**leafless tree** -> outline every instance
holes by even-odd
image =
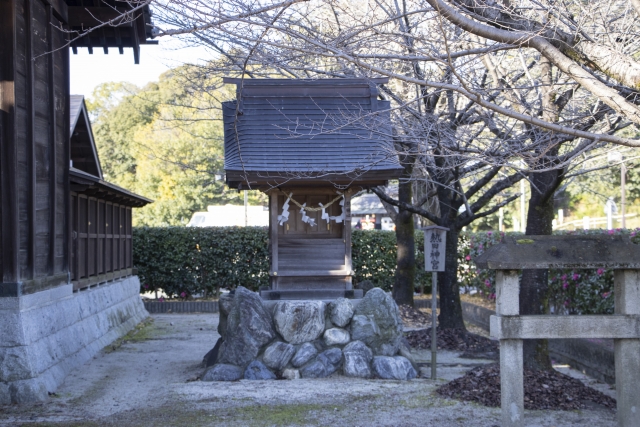
[[[396,285],[409,284],[396,299],[411,300],[413,213],[450,228],[447,271],[440,276],[443,327],[463,327],[456,277],[457,232],[474,220],[490,214],[517,196],[505,194],[514,183],[526,177],[532,188],[527,232],[542,234],[550,232],[553,194],[577,156],[585,156],[608,143],[639,147],[634,131],[640,122],[638,89],[640,66],[634,58],[638,48],[636,3],[621,0],[584,2],[576,0],[561,2],[542,0],[489,1],[477,0],[294,0],[288,1],[154,0],[156,35],[182,37],[186,42],[206,45],[218,58],[200,67],[203,74],[221,73],[249,78],[282,76],[295,78],[391,76],[381,95],[392,102],[393,138],[405,169],[397,199],[388,198],[380,188],[375,191],[386,202],[397,207],[399,251],[410,258],[399,260]],[[419,199],[411,193],[417,182],[427,189]]]

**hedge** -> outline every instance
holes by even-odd
[[[263,227],[143,227],[133,229],[133,260],[141,281],[142,291],[162,290],[169,296],[211,295],[219,287],[235,287],[239,285],[255,290],[268,284],[269,259],[268,254],[268,230]],[[370,280],[376,285],[386,290],[391,289],[396,266],[396,240],[394,231],[354,230],[352,234],[352,259],[355,282]],[[423,249],[423,232],[416,232],[416,255],[417,261],[416,286],[424,285],[430,291],[430,283],[423,269],[424,262]]]
[[[268,235],[265,227],[142,227],[133,229],[133,262],[138,271],[143,291],[163,290],[168,296],[188,296],[196,294],[210,295],[219,287],[234,287],[240,285],[256,290],[261,286],[268,285],[269,262],[268,257]]]
[[[133,229],[133,259],[141,281],[142,291],[162,290],[169,296],[211,295],[221,287],[235,287],[239,285],[255,290],[268,285],[269,258],[268,253],[268,230],[263,227],[145,227]],[[581,270],[568,269],[564,270],[552,269],[549,274],[549,288],[548,299],[552,312],[560,314],[604,314],[613,312],[613,271],[601,269]],[[394,279],[396,260],[396,240],[394,231],[364,230],[352,230],[352,259],[355,283],[367,280],[386,290],[390,290]],[[458,258],[458,276],[460,287],[468,289],[476,289],[490,299],[495,298],[495,271],[477,269],[472,259],[494,244],[498,243],[504,234],[492,231],[475,233],[462,232],[460,236]],[[424,285],[425,291],[430,292],[430,276],[424,272],[423,233],[416,230],[416,288]],[[636,240],[640,240],[640,230],[618,230],[613,231],[597,230],[559,232],[558,234],[595,234],[605,232],[612,234],[627,234]]]

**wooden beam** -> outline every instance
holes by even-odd
[[[68,25],[71,27],[79,27],[87,29],[118,18],[124,14],[129,10],[120,8],[116,9],[109,7],[88,7],[70,6],[68,9]],[[128,27],[132,26],[132,22],[128,21],[118,24],[122,27]]]
[[[16,40],[15,36],[16,8],[15,0],[11,1],[0,1],[0,151],[0,197],[2,205],[1,237],[2,253],[0,296],[18,296],[20,290],[16,288],[19,278],[19,264],[18,260],[19,230],[18,192],[17,173],[17,163],[15,85]]]
[[[26,78],[27,100],[27,115],[28,119],[27,128],[27,165],[29,177],[29,184],[26,190],[28,224],[27,241],[27,277],[21,279],[33,279],[36,277],[35,266],[36,244],[35,238],[36,218],[36,178],[37,168],[35,148],[35,90],[34,86],[35,82],[35,74],[33,56],[33,41],[34,35],[32,25],[33,21],[32,12],[32,0],[25,0],[25,36],[27,39],[25,43],[25,57],[27,74]]]
[[[63,62],[62,67],[64,75],[64,91],[63,95],[64,115],[63,147],[64,157],[64,166],[62,171],[64,186],[64,226],[63,226],[65,242],[63,243],[64,251],[63,269],[67,271],[69,276],[71,275],[71,262],[73,239],[73,233],[71,217],[73,208],[71,202],[70,161],[71,157],[70,140],[70,72],[69,49],[63,49]],[[65,34],[62,41],[67,42],[69,35]]]
[[[68,23],[68,6],[64,0],[43,0],[48,6],[52,7],[53,11],[52,11],[56,18],[64,23]]]
[[[490,323],[491,336],[502,340],[507,339],[549,339],[580,338],[590,339],[595,338],[640,338],[640,316],[624,315],[577,315],[569,316],[547,315],[534,315],[530,316],[491,316]]]
[[[49,146],[50,150],[49,161],[49,220],[50,224],[49,231],[49,251],[47,261],[47,271],[48,275],[54,275],[54,266],[57,223],[56,219],[57,207],[57,146],[56,141],[57,113],[55,107],[55,68],[54,66],[55,54],[51,54],[46,57],[48,62],[49,108]],[[53,22],[53,6],[47,5],[47,24],[46,28],[47,48],[50,53],[54,51],[52,28]]]
[[[131,35],[132,45],[134,56],[134,62],[135,64],[139,64],[140,60],[140,41],[138,32],[135,26],[134,24],[134,26],[131,30]]]

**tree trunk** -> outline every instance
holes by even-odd
[[[414,291],[415,269],[415,247],[413,213],[402,209],[399,209],[395,219],[397,246],[397,261],[394,285],[392,291],[392,295],[395,301],[398,305],[407,304],[413,307],[414,302],[413,297]],[[405,203],[412,204],[412,185],[410,181],[400,179],[399,186],[398,200]]]
[[[438,273],[438,292],[440,304],[440,314],[438,318],[438,325],[442,328],[452,328],[466,330],[463,319],[457,275],[458,261],[458,236],[459,232],[453,224],[449,225],[443,225],[450,228],[446,235],[445,271]]]
[[[526,235],[552,235],[552,222],[554,215],[553,195],[562,181],[561,172],[552,170],[544,172],[531,174],[531,195],[528,211]],[[546,314],[548,307],[547,295],[548,287],[548,270],[544,269],[523,270],[522,275],[520,297],[520,311],[522,315],[537,315]],[[536,370],[551,370],[552,368],[549,356],[548,340],[524,340],[523,351],[525,368]]]

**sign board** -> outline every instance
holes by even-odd
[[[425,233],[424,240],[425,271],[445,271],[446,233],[449,229],[441,226],[430,226],[423,228]]]

